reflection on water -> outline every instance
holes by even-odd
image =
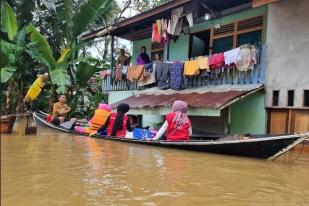
[[[17,135],[13,136],[5,135],[1,136],[1,204],[10,206],[44,205],[144,205],[148,206],[157,205],[309,205],[309,161],[309,157],[302,156],[303,161],[293,160],[298,154],[291,155],[274,162],[244,158],[208,154],[123,143],[58,133],[47,129],[39,129],[37,136],[29,136]]]

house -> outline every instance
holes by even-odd
[[[117,23],[109,27],[85,34],[82,38],[87,41],[103,35],[111,35],[112,39],[111,50],[114,51],[113,42],[115,37],[129,40],[133,42],[133,62],[137,57],[143,45],[152,58],[157,52],[162,55],[165,61],[189,60],[198,57],[227,51],[245,44],[255,45],[261,48],[259,61],[253,70],[243,72],[236,69],[223,69],[219,72],[210,72],[206,77],[198,76],[184,77],[183,90],[161,90],[156,87],[150,88],[138,87],[136,83],[125,80],[115,81],[110,77],[103,80],[102,89],[108,93],[110,104],[115,107],[122,102],[130,103],[131,109],[129,113],[143,116],[143,124],[155,127],[161,124],[165,114],[169,112],[174,100],[179,99],[187,101],[189,106],[188,114],[192,121],[194,133],[213,134],[221,135],[225,134],[262,133],[287,133],[309,131],[309,72],[308,68],[309,60],[308,23],[309,14],[305,12],[309,7],[308,1],[304,0],[249,0],[172,0],[157,7]],[[178,37],[166,44],[152,43],[152,26],[155,21],[162,18],[170,19],[172,10],[183,7],[183,19],[182,32]],[[191,13],[193,17],[193,26],[186,20],[186,16]],[[110,60],[113,64],[113,54]]]

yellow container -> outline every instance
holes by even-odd
[[[43,77],[39,76],[41,77],[38,77],[29,89],[27,93],[25,98],[28,99],[32,100],[31,101],[35,100],[38,95],[39,95],[41,91],[43,86],[44,86]]]

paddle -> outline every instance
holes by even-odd
[[[74,119],[73,117],[71,120],[60,124],[59,126],[60,126],[66,129],[71,130],[73,127],[76,121],[75,117]]]

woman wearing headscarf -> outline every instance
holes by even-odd
[[[138,65],[142,65],[150,63],[150,58],[148,54],[146,52],[146,47],[144,46],[142,47],[141,48],[141,53],[139,55],[137,59],[137,63]]]
[[[100,103],[98,107],[95,111],[93,116],[89,122],[88,123],[88,127],[83,127],[79,126],[75,127],[75,131],[81,132],[82,133],[86,133],[91,134],[89,133],[95,132],[103,125],[104,125],[112,110],[112,108],[108,105],[104,103]]]
[[[189,140],[191,135],[192,135],[192,131],[191,122],[186,113],[188,109],[187,107],[187,103],[183,101],[178,100],[173,103],[172,110],[172,112],[166,115],[166,120],[156,135],[153,139],[153,140],[157,140],[161,138],[162,137],[165,132],[166,134],[166,139],[170,141],[187,141]]]
[[[126,130],[131,131],[131,128],[128,116],[124,113],[127,113],[129,110],[130,109],[128,104],[122,103],[120,104],[119,104],[117,108],[117,112],[112,112],[108,118],[107,119],[104,125],[99,129],[98,129],[97,133],[101,133],[102,132],[106,130],[107,130],[107,136],[112,136],[117,137],[124,138],[126,134]],[[95,133],[90,134],[92,135],[97,134]]]

